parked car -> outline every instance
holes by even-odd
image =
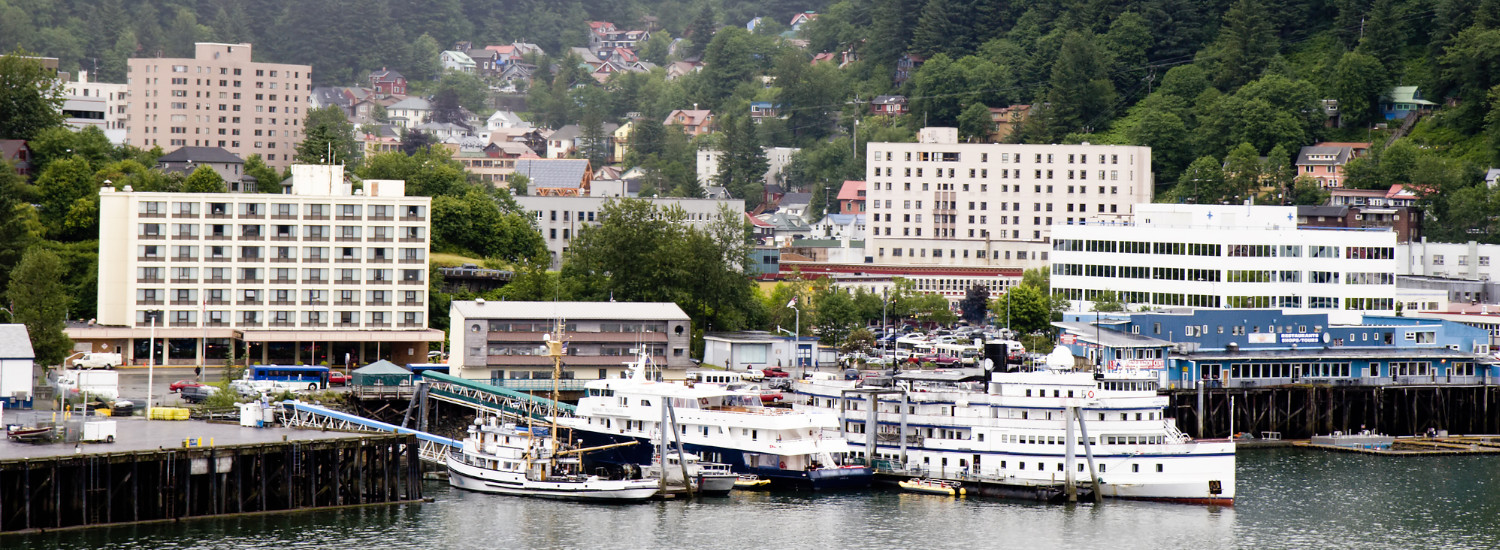
[[[200,403],[209,397],[215,394],[219,391],[219,387],[199,384],[197,385],[186,386],[181,389],[180,394],[182,400],[192,404]]]
[[[172,392],[177,392],[186,387],[193,386],[202,386],[203,384],[196,380],[190,379],[183,379],[171,383],[168,390]]]
[[[781,367],[770,367],[762,370],[763,375],[768,378],[789,378],[790,374],[782,369]]]
[[[329,372],[328,382],[330,386],[337,385],[346,385],[350,384],[351,376],[341,371],[333,370]]]

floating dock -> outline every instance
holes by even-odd
[[[1319,444],[1309,442],[1298,442],[1296,446],[1326,450],[1386,456],[1433,456],[1456,455],[1493,454],[1500,453],[1500,435],[1475,435],[1473,436],[1454,436],[1432,437],[1418,436],[1393,438],[1389,447],[1374,448],[1354,446]]]
[[[37,444],[0,441],[0,533],[42,531],[113,524],[182,520],[188,518],[421,501],[421,481],[417,439],[411,434],[368,434],[276,428],[246,428],[235,425],[192,421],[153,421],[119,418],[115,443]]]

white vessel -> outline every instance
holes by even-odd
[[[676,425],[678,434],[667,433],[670,442],[711,462],[728,464],[735,473],[755,474],[776,488],[827,489],[867,487],[873,478],[870,467],[843,464],[851,446],[832,431],[839,423],[832,411],[797,411],[787,408],[764,407],[760,395],[731,389],[718,383],[689,385],[656,381],[648,357],[643,355],[629,365],[628,378],[590,381],[586,385],[586,395],[580,399],[573,418],[558,418],[559,425],[572,429],[572,437],[588,445],[607,445],[637,441],[639,445],[619,447],[588,455],[591,464],[614,466],[651,464],[653,445],[660,440],[665,402],[669,399],[673,415],[669,425]]]
[[[907,472],[915,471],[939,479],[979,481],[1001,493],[1045,497],[1060,493],[1070,461],[1078,484],[1087,488],[1092,478],[1086,454],[1091,451],[1103,496],[1231,505],[1235,495],[1235,445],[1229,440],[1192,440],[1177,429],[1174,421],[1163,414],[1169,399],[1157,395],[1157,382],[1153,379],[1070,371],[996,372],[987,382],[979,369],[967,369],[968,377],[953,371],[906,372],[897,376],[897,390],[878,396],[875,460],[889,460]],[[868,393],[844,393],[858,383],[833,380],[799,380],[791,386],[798,409],[838,412],[844,435],[856,449],[865,449],[869,413]],[[1074,422],[1074,458],[1067,458],[1068,413],[1071,407],[1080,417],[1088,439]]]
[[[646,467],[644,471],[646,477],[658,479],[665,477],[669,485],[678,486],[684,485],[684,471],[691,482],[693,490],[704,495],[725,495],[732,491],[739,476],[733,472],[727,464],[704,462],[697,455],[690,453],[680,453],[675,451],[669,451],[664,471],[659,454],[654,456],[652,464]]]
[[[623,502],[648,500],[659,492],[659,480],[650,478],[638,479],[608,479],[584,473],[578,451],[559,447],[554,451],[554,439],[546,428],[519,426],[499,423],[495,417],[477,418],[463,442],[462,449],[451,452],[447,459],[450,484],[455,487],[479,492],[560,499]]]
[[[460,449],[450,451],[446,461],[451,486],[481,492],[523,496],[587,501],[640,502],[656,496],[660,488],[660,479],[610,479],[584,472],[581,455],[601,448],[573,448],[560,436],[555,422],[549,427],[523,426],[501,422],[497,417],[476,417]],[[557,402],[556,380],[560,378],[562,351],[561,322],[556,339],[548,338],[545,345],[554,362],[553,404]]]

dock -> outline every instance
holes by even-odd
[[[168,521],[223,515],[269,513],[308,509],[414,502],[422,500],[417,439],[411,434],[370,434],[278,428],[249,428],[236,425],[195,421],[149,421],[139,418],[118,418],[115,443],[35,444],[0,441],[0,533],[45,531],[103,525]]]
[[[1295,446],[1325,450],[1385,456],[1441,456],[1491,454],[1500,454],[1500,435],[1473,435],[1471,436],[1454,436],[1434,437],[1416,436],[1395,438],[1389,448],[1373,448],[1317,444],[1306,441],[1298,441]]]

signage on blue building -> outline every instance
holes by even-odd
[[[1316,344],[1322,342],[1327,333],[1282,333],[1278,335],[1281,343]]]

